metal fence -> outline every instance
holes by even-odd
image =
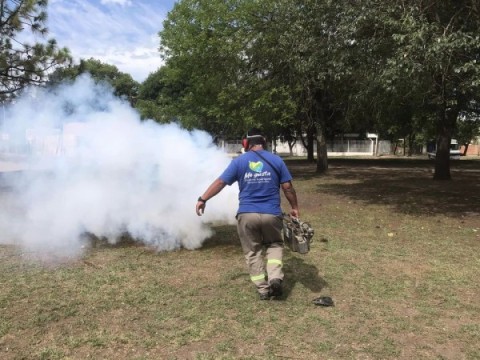
[[[62,151],[62,141],[63,139],[59,131],[53,131],[46,134],[42,134],[41,136],[29,134],[28,131],[24,139],[11,138],[8,133],[0,133],[0,155],[4,156],[16,156],[23,155],[27,156],[32,155],[59,155]]]
[[[375,149],[375,142],[368,140],[351,140],[348,139],[344,140],[336,140],[327,142],[327,152],[334,153],[356,153],[369,154],[373,154]]]
[[[0,132],[0,156],[17,155],[58,155],[64,153],[67,145],[71,145],[68,137],[63,136],[57,131],[53,131],[39,135],[37,134],[29,134],[20,142],[14,140],[8,134]],[[335,140],[327,142],[327,151],[330,156],[342,155],[346,156],[351,155],[374,155],[376,149],[377,155],[392,154],[392,149],[391,142],[382,140],[377,143],[371,140]],[[238,154],[242,152],[242,140],[222,140],[218,142],[218,147],[228,154]],[[290,154],[290,149],[287,143],[277,141],[275,148],[273,144],[269,144],[269,149],[275,149],[278,154]],[[305,156],[307,153],[306,149],[301,142],[297,141],[292,150],[293,156]],[[316,152],[316,142],[314,145],[314,152]]]
[[[221,140],[218,144],[219,148],[220,148],[225,152],[231,154],[241,153],[243,147],[242,145],[242,141],[240,140],[232,140],[224,141],[226,140]]]
[[[381,140],[377,142],[373,140],[334,140],[327,142],[327,151],[328,155],[333,156],[365,155],[383,155],[392,153],[392,149],[391,142],[386,140]],[[292,154],[295,156],[305,156],[307,153],[306,149],[301,142],[297,142],[292,149]],[[290,154],[290,150],[287,143],[277,142],[276,147],[277,153],[284,154]],[[314,152],[316,152],[316,143],[314,143]]]

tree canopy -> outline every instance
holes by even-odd
[[[177,121],[179,113],[185,113],[178,108],[183,108],[183,102],[181,101],[184,97],[188,81],[180,73],[169,67],[162,67],[150,74],[144,82],[140,86],[136,107],[139,111],[143,119],[147,118],[156,120],[157,122],[166,123],[173,121]],[[188,128],[188,122],[184,120],[183,125]]]
[[[392,140],[402,137],[413,143],[435,135],[438,149],[434,179],[450,179],[449,145],[461,113],[476,111],[471,104],[478,104],[480,71],[479,62],[480,38],[478,32],[480,17],[480,6],[476,0],[408,0],[397,2],[374,0],[349,1],[309,0],[212,0],[207,3],[194,0],[180,0],[168,16],[160,33],[162,54],[166,61],[164,82],[182,84],[182,91],[168,102],[176,105],[178,120],[218,135],[241,133],[250,125],[260,125],[277,135],[285,136],[286,128],[305,135],[309,158],[313,159],[313,139],[317,144],[317,172],[322,173],[328,169],[326,140],[341,132],[352,131],[360,132],[375,131]]]
[[[28,30],[31,34],[45,36],[48,31],[44,25],[47,18],[46,11],[48,0],[0,0],[0,96],[2,100],[13,96],[25,87],[31,84],[42,84],[46,81],[48,74],[58,67],[70,62],[71,58],[67,48],[58,48],[55,39],[50,39],[45,43],[37,43],[31,44],[21,40],[27,38],[22,32]]]

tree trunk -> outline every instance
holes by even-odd
[[[435,163],[435,167],[434,180],[451,180],[450,165],[450,147],[452,135],[458,114],[458,111],[451,109],[450,111],[444,110],[439,115],[439,121],[437,129],[437,143]]]
[[[314,162],[315,160],[313,153],[314,152],[313,145],[314,137],[315,133],[313,128],[309,125],[307,128],[307,137],[306,142],[302,136],[303,145],[307,150],[307,160],[310,162]]]
[[[317,134],[316,138],[317,142],[317,159],[316,174],[325,174],[328,169],[328,164],[327,145],[324,126],[317,125]]]
[[[466,156],[468,151],[469,145],[469,143],[465,144],[464,143],[464,147],[463,156]]]
[[[413,154],[414,135],[412,134],[411,133],[408,137],[408,157],[411,157]]]
[[[307,159],[309,162],[313,162],[315,161],[314,156],[314,146],[315,132],[313,126],[309,126],[307,130],[307,140],[308,144],[307,153]]]
[[[296,141],[287,141],[289,148],[290,155],[292,158],[293,154],[293,146],[295,145]]]
[[[436,153],[435,160],[435,167],[434,180],[451,180],[450,169],[450,147],[451,137],[447,133],[443,132],[437,135]]]
[[[314,133],[311,128],[311,126],[308,126],[306,130],[306,140],[302,133],[301,131],[300,134],[300,138],[303,145],[307,151],[307,160],[310,162],[314,162],[314,149],[313,147]]]

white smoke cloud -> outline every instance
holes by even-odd
[[[209,202],[204,216],[198,217],[194,209],[197,198],[231,161],[228,156],[212,144],[211,136],[201,131],[187,131],[174,124],[160,125],[152,121],[140,121],[138,114],[125,102],[113,96],[111,90],[96,84],[86,75],[70,85],[63,85],[54,91],[37,91],[34,97],[26,95],[8,110],[7,120],[3,125],[3,133],[8,135],[10,145],[15,144],[27,155],[28,170],[3,176],[3,185],[0,189],[0,243],[18,244],[30,251],[72,256],[81,254],[83,234],[90,233],[106,238],[113,243],[124,233],[160,251],[182,248],[193,249],[200,247],[205,239],[212,234],[210,224],[214,222],[233,222],[237,205],[236,187],[228,187]]]

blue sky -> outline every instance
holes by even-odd
[[[106,63],[115,65],[120,71],[131,74],[134,79],[141,82],[152,72],[156,71],[162,65],[158,50],[159,42],[158,32],[162,29],[162,23],[169,11],[173,9],[176,0],[49,0],[48,7],[48,19],[47,26],[49,30],[48,38],[55,38],[59,46],[69,48],[76,64],[82,58],[87,59],[92,57]]]

